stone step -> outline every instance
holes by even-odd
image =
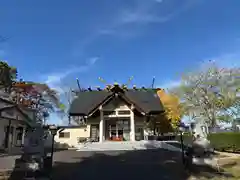
[[[171,145],[165,142],[161,141],[137,141],[135,142],[110,142],[96,143],[92,143],[82,144],[77,147],[78,149],[77,151],[102,151],[121,150],[136,150],[151,149],[155,149],[160,148],[167,149],[171,151],[181,151],[181,149]]]

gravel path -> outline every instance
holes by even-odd
[[[54,166],[51,174],[52,180],[81,179],[93,180],[100,179],[111,179],[120,180],[125,179],[140,180],[153,179],[170,180],[174,179],[181,180],[187,180],[191,177],[184,169],[182,163],[181,157],[181,153],[177,152],[170,151],[162,149],[156,150],[150,150],[128,151],[118,151],[84,152],[80,152],[73,150],[60,151],[54,153]],[[1,169],[9,169],[13,167],[15,159],[19,157],[15,156],[9,156],[7,157],[0,157],[0,165]],[[195,174],[200,174],[204,171],[209,171],[212,176],[215,176],[215,172],[208,168],[209,169],[204,169],[195,171]]]
[[[180,159],[180,154],[175,152],[154,150],[150,150],[146,151],[115,151],[105,152],[86,152],[68,151],[64,151],[56,153],[54,158],[56,162],[54,167],[52,176],[54,180],[69,179],[73,180],[76,179],[86,179],[90,180],[103,179],[113,179],[117,180],[128,179],[137,180],[153,178],[155,179],[168,180],[174,179],[183,180],[187,179],[188,175],[184,172]]]
[[[15,160],[21,156],[3,156],[1,157],[0,158],[0,171],[6,170],[6,169],[10,170],[14,168]]]

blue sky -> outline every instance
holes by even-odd
[[[100,0],[73,0],[69,1],[63,0],[43,0],[39,1],[25,0],[0,0],[0,35],[9,37],[7,42],[0,44],[0,58],[17,67],[20,75],[23,79],[45,82],[52,87],[61,91],[68,88],[76,86],[76,77],[78,77],[82,86],[92,86],[103,85],[97,78],[101,77],[110,83],[114,82],[125,83],[130,76],[134,76],[133,84],[150,86],[152,77],[156,75],[156,86],[169,87],[178,83],[182,72],[198,67],[201,62],[209,59],[213,59],[223,66],[239,65],[240,25],[240,0]]]

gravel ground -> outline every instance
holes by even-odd
[[[187,180],[191,179],[191,176],[193,174],[200,177],[203,173],[201,172],[209,172],[203,176],[205,176],[209,179],[217,176],[216,172],[212,169],[208,167],[195,168],[193,172],[191,170],[191,175],[184,169],[181,159],[181,154],[178,152],[174,152],[161,149],[156,150],[150,150],[128,151],[122,151],[80,152],[73,150],[60,151],[54,153],[54,166],[51,174],[52,180],[81,179],[93,180],[100,179],[112,179],[119,180],[124,178],[127,179],[131,178],[133,180],[137,179],[137,180],[153,178],[153,179],[170,180],[174,179],[179,180]],[[14,166],[14,162],[17,156],[10,156],[6,157],[0,157],[0,167],[3,169],[8,169]]]
[[[6,156],[0,157],[0,171],[2,170],[9,169],[10,169],[10,170],[14,168],[15,161],[18,157],[19,158],[21,157],[17,155],[18,156]]]
[[[53,179],[59,180],[64,179],[86,179],[90,180],[99,178],[100,179],[114,179],[118,180],[125,178],[138,179],[138,180],[150,178],[166,180],[169,179],[176,179],[182,180],[187,178],[188,176],[183,170],[181,162],[179,162],[180,154],[175,152],[163,151],[150,150],[146,151],[124,151],[86,152],[68,151],[64,151],[56,153],[54,157],[55,163],[52,175]]]

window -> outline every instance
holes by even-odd
[[[118,115],[129,115],[130,113],[130,111],[128,110],[121,110],[123,111],[118,111]]]
[[[23,134],[23,128],[22,127],[18,127],[17,129],[16,127],[16,132],[17,136],[16,140],[22,140]]]
[[[59,134],[59,138],[70,138],[70,132],[60,132]]]
[[[136,132],[139,133],[143,132],[142,131],[142,128],[136,128]]]
[[[116,112],[114,111],[104,111],[104,115],[116,115]]]

